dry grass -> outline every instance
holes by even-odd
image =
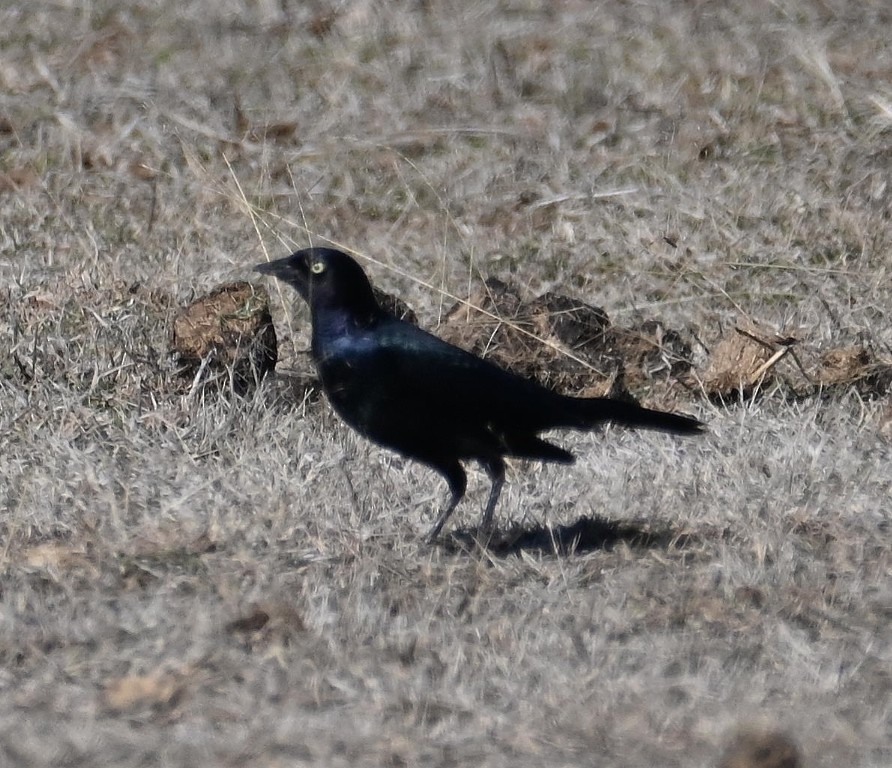
[[[418,541],[445,493],[439,479],[357,439],[316,398],[296,398],[282,380],[245,399],[184,388],[168,356],[169,325],[182,303],[297,245],[333,239],[362,253],[377,284],[404,297],[433,328],[456,296],[468,296],[486,275],[510,279],[535,294],[552,288],[600,306],[626,326],[651,318],[696,335],[707,350],[738,322],[753,320],[824,347],[862,346],[888,361],[891,341],[892,16],[885,1],[702,2],[246,3],[111,3],[7,3],[0,19],[0,763],[27,766],[406,765],[713,766],[732,732],[766,723],[793,735],[808,766],[888,766],[892,760],[892,590],[889,437],[881,432],[886,404],[853,389],[794,401],[768,388],[721,408],[695,399],[684,406],[709,420],[712,434],[697,442],[626,433],[560,436],[580,457],[574,468],[514,465],[499,511],[502,523],[572,525],[585,516],[640,535],[559,557],[532,546],[508,556],[425,547]],[[274,295],[284,366],[303,364],[307,313]],[[476,475],[456,523],[476,522],[487,489]]]

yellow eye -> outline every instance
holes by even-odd
[[[310,271],[314,274],[318,275],[323,273],[326,269],[326,265],[321,261],[313,261],[310,266]]]

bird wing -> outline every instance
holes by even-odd
[[[466,421],[486,422],[501,428],[521,427],[526,431],[536,431],[548,425],[559,396],[535,382],[503,369],[408,323],[389,319],[378,326],[377,341],[381,364],[380,375],[387,379],[394,392],[409,402],[440,410],[446,417]]]

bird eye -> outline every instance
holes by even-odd
[[[321,261],[313,261],[310,266],[310,271],[314,274],[318,275],[323,273],[326,269],[326,265]]]

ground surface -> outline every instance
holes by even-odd
[[[509,279],[534,295],[550,289],[584,299],[626,325],[652,318],[700,338],[699,357],[743,319],[828,347],[859,346],[888,361],[892,342],[892,11],[885,1],[702,2],[199,2],[31,2],[0,8],[0,763],[13,766],[473,765],[711,766],[737,727],[779,726],[800,743],[806,766],[892,765],[892,577],[889,400],[853,386],[795,400],[767,379],[747,396],[716,405],[690,391],[676,406],[709,421],[710,433],[697,441],[628,433],[557,436],[580,457],[572,468],[513,465],[498,514],[503,526],[572,526],[592,517],[615,541],[556,557],[536,538],[504,555],[419,543],[446,491],[434,475],[364,443],[340,424],[320,397],[298,397],[281,376],[245,399],[218,395],[179,379],[168,353],[169,326],[180,305],[228,280],[247,278],[249,264],[326,237],[360,251],[376,283],[408,301],[428,329],[487,276]],[[271,285],[284,371],[305,361],[307,314]],[[465,530],[476,521],[488,489],[476,473],[455,522]]]

